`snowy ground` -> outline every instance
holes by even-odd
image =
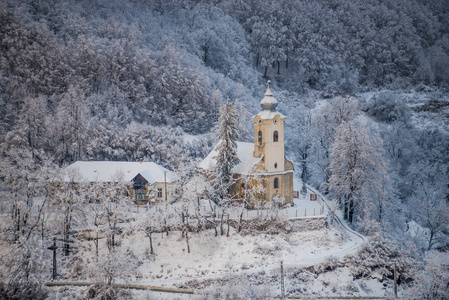
[[[132,256],[137,260],[133,264],[138,267],[130,272],[126,278],[117,280],[117,282],[173,287],[195,287],[196,282],[212,281],[233,278],[249,278],[254,282],[267,276],[275,281],[268,285],[271,294],[275,295],[279,291],[277,279],[271,278],[275,274],[279,273],[280,264],[283,260],[287,276],[293,275],[297,271],[320,263],[331,258],[341,261],[346,254],[354,253],[361,242],[359,238],[333,230],[314,231],[275,235],[257,234],[243,236],[237,233],[231,228],[230,237],[222,236],[215,237],[212,229],[192,235],[189,241],[191,253],[187,253],[186,240],[181,237],[181,232],[171,232],[168,237],[164,233],[154,235],[154,245],[155,255],[149,255],[149,239],[141,232],[129,232],[120,239],[120,248],[123,253],[132,252]],[[89,269],[89,265],[95,261],[93,242],[84,241],[82,245],[84,255],[76,263],[69,272],[73,273],[75,269]],[[89,280],[89,271],[81,274],[75,279],[79,281]],[[101,245],[100,257],[108,252],[106,245]],[[161,294],[167,299],[175,299],[173,295]],[[337,277],[333,285],[337,286],[341,280]],[[181,299],[187,299],[191,296],[185,295]],[[74,275],[66,274],[70,279]]]
[[[155,254],[150,254],[148,236],[136,227],[137,220],[150,210],[157,208],[129,207],[128,218],[133,221],[122,224],[123,232],[117,239],[119,245],[114,255],[125,259],[126,263],[116,277],[115,282],[158,286],[191,288],[202,294],[224,284],[236,285],[232,282],[235,278],[257,289],[262,288],[272,296],[279,295],[279,280],[278,276],[281,260],[283,262],[287,278],[291,283],[287,290],[292,294],[337,294],[348,295],[348,288],[351,293],[373,295],[384,294],[381,286],[366,287],[367,283],[362,283],[363,289],[352,287],[352,280],[343,267],[337,269],[334,275],[323,273],[317,276],[304,270],[327,261],[342,261],[346,255],[355,253],[363,239],[340,226],[334,228],[311,231],[300,230],[295,232],[274,234],[267,234],[256,230],[238,234],[235,228],[231,227],[229,236],[219,234],[216,238],[214,229],[204,230],[198,233],[189,233],[189,254],[186,240],[180,231],[172,230],[168,236],[164,233],[153,233],[153,245]],[[95,246],[92,240],[81,240],[76,243],[78,251],[75,259],[62,259],[61,276],[60,280],[75,281],[93,281],[99,278],[96,271],[103,258],[112,256],[106,245],[106,239],[101,239],[98,263],[95,254]],[[321,211],[315,218],[321,218],[327,213],[327,208],[323,209],[322,195],[318,195],[318,201],[310,201],[310,189],[308,194],[295,199],[295,206],[280,211],[276,220],[272,220],[271,211],[248,211],[245,218],[254,219],[259,215],[259,220],[265,220],[269,223],[276,222],[283,222],[287,219],[305,218],[300,212],[298,217],[296,211],[306,210],[307,218],[314,218],[308,215],[309,210]],[[198,299],[194,296],[141,291],[132,291],[132,297],[146,299]],[[64,293],[70,295],[70,288],[60,288],[51,288],[60,291],[56,294],[63,298]],[[309,286],[319,276],[319,284]],[[304,282],[297,281],[303,277]]]

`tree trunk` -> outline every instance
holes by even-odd
[[[379,213],[378,218],[379,216],[379,222],[381,222],[382,218],[382,203],[380,203],[379,206]]]
[[[229,237],[230,225],[230,217],[228,213],[227,218],[227,237]]]
[[[188,234],[188,230],[186,233],[186,236],[187,250],[189,254],[190,252],[189,239]]]
[[[348,201],[347,197],[345,197],[343,203],[344,212],[343,216],[344,220],[348,220],[348,203],[349,199]]]
[[[201,216],[198,216],[197,232],[198,234],[202,229],[202,223]]]
[[[150,254],[154,254],[153,246],[152,235],[152,231],[149,232],[150,248]]]
[[[185,224],[185,218],[184,213],[183,211],[181,216],[182,218],[182,238],[184,238]]]
[[[215,232],[215,237],[219,236],[218,235],[218,232],[216,226],[217,228],[216,223],[215,216],[214,214],[213,225]]]
[[[267,79],[265,78],[267,78],[267,74],[268,66],[265,66],[264,74],[263,78]]]
[[[238,232],[240,233],[242,228],[243,216],[243,210],[240,215],[239,225],[238,228]]]
[[[348,220],[351,225],[353,222],[354,206],[354,204],[353,199],[350,199],[349,204],[349,211]]]
[[[432,228],[430,231],[429,241],[428,250],[429,251],[430,251],[432,247],[433,243],[433,239],[435,232]]]
[[[277,64],[277,74],[280,74],[280,62],[278,59]]]
[[[45,230],[45,215],[43,214],[41,221],[41,234],[42,240],[44,240]]]
[[[98,235],[98,231],[94,240],[94,241],[96,248],[96,257],[98,257],[99,248],[98,246],[99,240]]]
[[[208,200],[210,205],[211,211],[211,212],[214,211],[212,204],[212,202],[210,198],[210,197],[208,197],[209,199]]]
[[[190,253],[189,239],[188,235],[189,229],[188,219],[188,215],[186,213],[186,229],[185,227],[186,234],[185,232],[186,236],[186,240],[188,253]]]
[[[221,214],[220,225],[220,233],[222,237],[224,235],[223,222],[223,213]]]
[[[169,234],[168,225],[167,226],[167,221],[165,218],[164,222],[165,226],[166,236],[170,235]]]

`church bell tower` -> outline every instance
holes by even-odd
[[[286,117],[276,110],[279,102],[274,98],[270,88],[270,81],[267,82],[268,86],[264,97],[260,103],[262,111],[253,117],[254,121],[254,149],[253,156],[262,158],[262,162],[264,166],[264,175],[266,179],[266,201],[271,202],[276,194],[285,200],[281,205],[289,203],[293,203],[293,164],[285,158],[284,151],[284,121]]]
[[[268,81],[268,86],[264,97],[260,103],[262,111],[252,118],[254,118],[255,137],[254,144],[254,157],[261,157],[263,154],[267,172],[284,172],[284,124],[285,116],[275,110],[277,109],[278,101],[274,98],[270,88],[270,81]]]

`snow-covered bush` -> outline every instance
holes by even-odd
[[[130,299],[132,294],[128,291],[123,289],[119,289],[110,285],[100,284],[96,284],[91,286],[90,286],[86,292],[85,293],[84,299],[107,300],[126,299],[126,298]]]
[[[232,299],[236,300],[257,299],[271,299],[270,291],[269,286],[264,284],[255,286],[250,283],[246,278],[236,277],[231,279],[223,285],[217,287],[217,285],[212,286],[208,289],[201,295],[199,295],[199,299],[203,300],[216,299]]]
[[[24,283],[10,283],[8,284],[4,283],[0,283],[0,299],[5,300],[40,300],[47,299],[48,291],[42,287],[43,286],[37,283],[26,282]]]
[[[355,293],[359,292],[359,290],[354,282],[350,282],[345,286],[344,291],[345,289],[346,293],[350,295]]]
[[[317,275],[311,272],[307,269],[301,269],[288,276],[289,280],[293,281],[297,281],[300,283],[305,283],[310,281],[316,279]]]
[[[392,240],[383,237],[379,235],[375,235],[368,241],[361,245],[361,246],[355,255],[350,255],[345,257],[346,263],[350,268],[353,276],[357,278],[365,277],[369,276],[372,272],[377,271],[383,278],[388,278],[393,279],[393,270],[395,262],[399,276],[398,281],[410,281],[414,279],[417,262],[411,257],[407,256],[407,252],[401,250],[397,244]]]
[[[275,255],[281,249],[282,249],[279,245],[279,243],[268,242],[263,240],[257,240],[256,239],[255,244],[254,252],[261,255]]]
[[[338,257],[331,255],[326,257],[325,257],[322,263],[317,267],[317,271],[321,273],[321,272],[330,271],[335,269],[338,267],[339,261]]]

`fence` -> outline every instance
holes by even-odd
[[[319,216],[323,215],[325,210],[324,205],[319,205],[321,206],[310,208],[299,208],[293,207],[282,209],[265,209],[245,210],[242,217],[246,220],[260,217],[275,218],[280,218],[291,219],[309,217]],[[235,211],[230,212],[230,219],[239,219],[241,212]],[[221,216],[219,207],[214,212],[208,211],[211,213],[215,213],[216,218],[220,218]],[[227,215],[224,217],[227,218]]]

